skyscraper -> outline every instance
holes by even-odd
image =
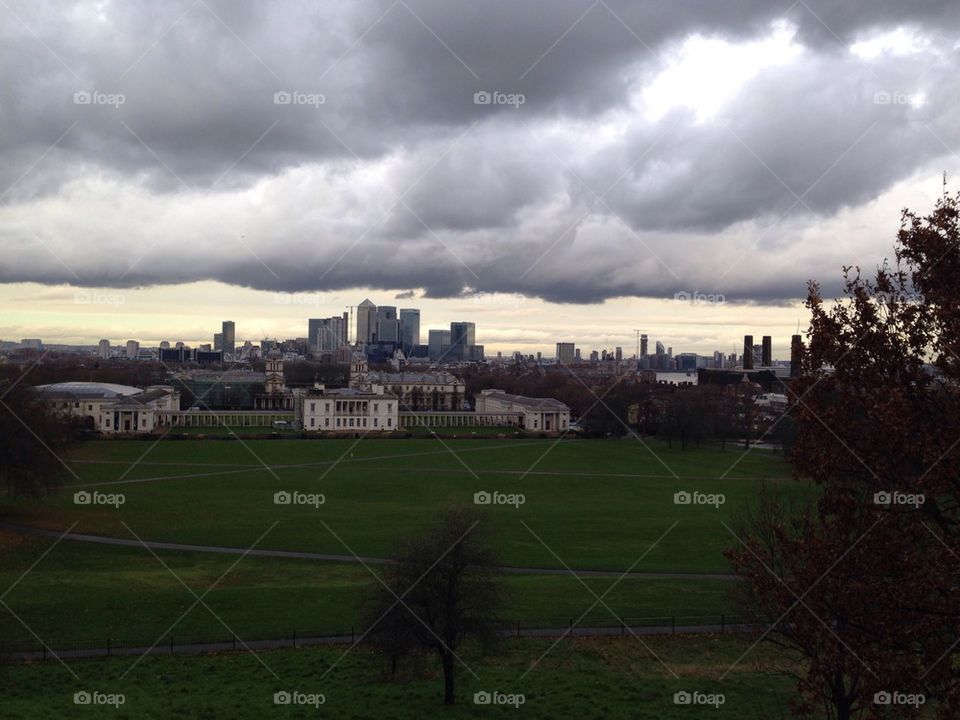
[[[348,317],[334,316],[329,318],[314,318],[308,320],[308,351],[312,353],[327,352],[334,352],[347,343],[347,329]]]
[[[444,330],[428,330],[428,356],[430,360],[437,361],[448,358],[448,353],[451,343],[451,335],[450,331]]]
[[[472,352],[470,348],[475,345],[475,323],[471,322],[459,321],[461,322],[452,322],[450,326],[450,358],[454,360],[467,360],[471,359]]]
[[[567,342],[558,342],[556,345],[556,358],[559,363],[566,365],[571,364],[575,361],[576,355],[575,343]]]
[[[641,334],[640,339],[640,357],[643,358],[648,355],[648,336],[645,334]]]
[[[400,308],[400,331],[402,348],[405,354],[409,354],[414,346],[420,344],[420,309]]]
[[[99,357],[102,359],[109,359],[110,355],[110,344],[109,340],[105,339],[101,339],[99,342]]]
[[[356,342],[365,344],[373,342],[374,337],[377,329],[377,306],[370,299],[366,299],[357,306]]]
[[[222,348],[225,353],[233,353],[235,350],[235,323],[232,321],[222,321]]]
[[[126,344],[126,355],[127,359],[136,360],[139,355],[139,342],[135,340],[128,340]]]
[[[377,310],[376,339],[376,343],[392,343],[396,344],[400,342],[400,325],[397,315],[397,308],[394,306],[378,306]]]

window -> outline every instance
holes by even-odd
[[[374,427],[378,427],[378,418],[374,417],[373,420],[373,425]]]
[[[392,403],[388,403],[387,406],[387,410],[388,412],[392,412]]]
[[[74,407],[78,409],[80,407],[80,403],[79,402],[75,402],[74,405]]]
[[[315,403],[311,402],[310,405],[310,411],[311,413],[315,412]]]
[[[374,413],[379,412],[379,403],[374,403]]]
[[[392,426],[392,420],[391,418],[387,418],[387,425],[388,427]]]
[[[349,427],[354,427],[354,418],[350,417],[352,418],[349,418]]]
[[[88,404],[88,410],[91,411],[94,409],[92,404]]]
[[[336,427],[340,427],[341,423],[341,422],[340,418],[337,418],[336,421]]]
[[[365,427],[367,426],[367,420],[368,419],[364,418],[362,420],[362,426]]]
[[[313,427],[315,426],[315,418],[312,418],[311,416],[310,422],[310,426]]]
[[[329,418],[325,418],[324,421],[324,425],[325,427],[329,427],[330,423],[330,419]]]
[[[325,412],[329,413],[330,409],[330,404],[331,403],[327,402],[325,404]]]

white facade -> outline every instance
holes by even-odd
[[[543,432],[566,432],[570,425],[570,408],[563,403],[551,398],[533,398],[509,394],[499,390],[483,390],[476,398],[476,413],[522,413],[522,427],[527,430]]]
[[[398,399],[391,394],[384,392],[382,386],[376,386],[367,391],[360,391],[351,388],[333,389],[327,390],[321,385],[305,393],[302,399],[302,419],[304,432],[388,432],[396,430],[398,426]]]

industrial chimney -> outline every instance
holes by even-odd
[[[796,378],[800,376],[802,361],[804,353],[804,347],[801,335],[793,335],[791,339],[791,353],[790,378]]]
[[[762,336],[762,366],[767,367],[772,367],[772,336]]]
[[[752,370],[754,365],[753,335],[744,335],[743,360],[742,364],[744,370]]]

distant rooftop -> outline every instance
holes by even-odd
[[[534,409],[563,411],[570,410],[568,406],[560,401],[552,398],[532,398],[524,396],[511,394],[500,390],[493,389],[480,391],[482,395],[494,397],[527,407]]]
[[[66,397],[105,398],[115,398],[135,395],[144,391],[140,388],[118,384],[108,383],[77,381],[64,382],[35,386],[35,390],[49,396]]]

